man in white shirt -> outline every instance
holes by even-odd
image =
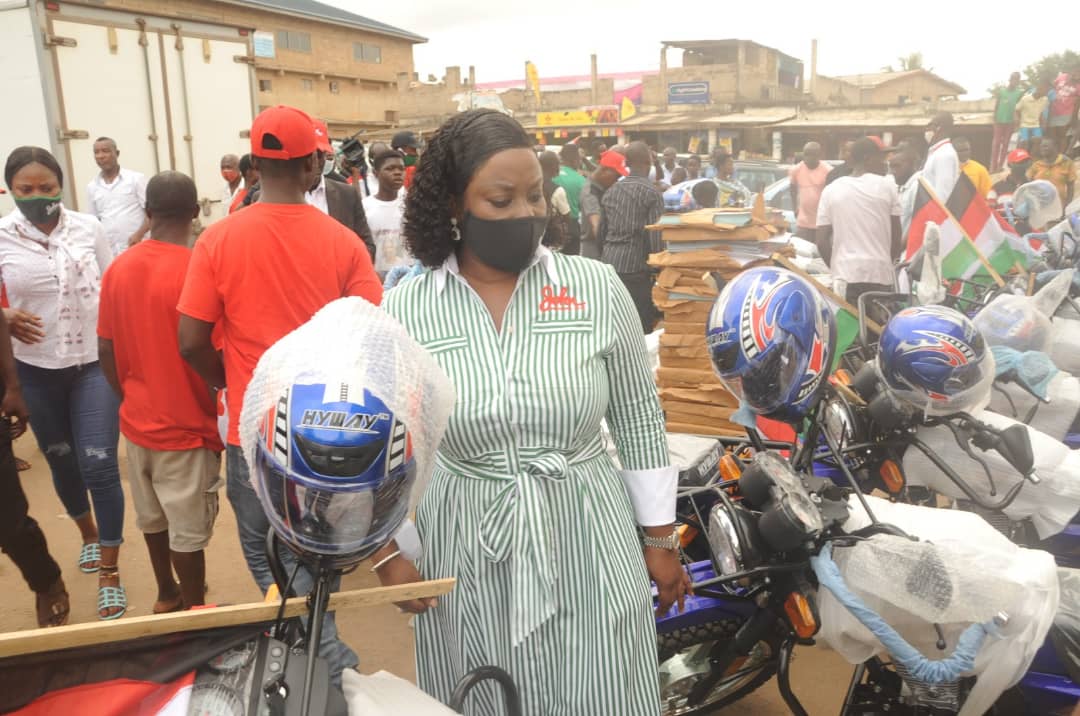
[[[901,208],[901,222],[902,236],[906,237],[914,211],[915,201],[919,185],[919,180],[921,173],[919,169],[922,163],[922,158],[916,146],[911,141],[902,141],[896,146],[896,150],[890,157],[888,162],[889,170],[898,187],[899,197]]]
[[[851,174],[837,180],[825,187],[820,199],[817,219],[819,247],[835,278],[844,283],[846,301],[855,304],[859,295],[868,291],[891,291],[894,283],[893,260],[901,251],[900,205],[897,186],[894,180],[886,177],[886,148],[877,137],[864,137],[854,143],[851,154]]]
[[[131,245],[139,242],[149,229],[149,221],[145,211],[146,201],[146,177],[141,173],[120,167],[118,149],[114,140],[107,137],[101,137],[93,144],[94,158],[101,171],[87,186],[88,202],[87,213],[96,217],[102,224],[114,256],[118,255]]]
[[[243,177],[239,167],[240,158],[235,154],[226,154],[221,158],[220,165],[221,175],[225,183],[222,190],[222,197],[223,215],[228,215],[230,208],[238,193],[243,187]]]
[[[666,184],[672,186],[672,177],[675,170],[678,166],[677,161],[677,150],[673,147],[669,146],[664,149],[662,155],[663,159],[661,166],[663,173],[662,181]]]
[[[928,154],[922,173],[939,200],[943,202],[947,201],[961,173],[960,161],[951,141],[954,119],[950,112],[942,111],[935,115],[927,127],[925,135],[929,147]]]
[[[320,172],[318,178],[305,195],[306,202],[352,230],[365,244],[374,263],[376,251],[359,192],[356,187],[327,178]],[[318,159],[320,167],[324,167],[326,157],[331,156],[334,151],[324,124],[313,119],[313,132],[316,137]]]
[[[398,266],[409,266],[414,262],[404,245],[402,233],[404,205],[404,196],[401,190],[404,182],[405,170],[403,157],[396,150],[386,149],[373,158],[373,171],[378,183],[378,192],[363,199],[363,207],[375,244],[375,269],[380,278],[384,278],[389,271]]]

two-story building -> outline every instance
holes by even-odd
[[[392,127],[398,123],[399,101],[397,75],[413,72],[413,45],[426,42],[426,37],[313,0],[172,0],[166,3],[155,0],[101,0],[92,4],[188,20],[203,20],[249,29],[253,34],[258,109],[279,104],[293,105],[327,122],[335,139],[349,136],[358,131]]]

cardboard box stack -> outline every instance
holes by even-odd
[[[707,435],[743,435],[743,429],[728,420],[738,406],[738,400],[723,388],[713,371],[705,340],[706,322],[718,293],[717,285],[729,280],[745,268],[777,253],[794,255],[785,239],[777,239],[780,229],[767,220],[762,207],[753,209],[708,209],[685,213],[664,215],[654,228],[662,232],[665,250],[650,257],[649,263],[660,270],[652,293],[654,301],[663,314],[657,381],[668,432]]]

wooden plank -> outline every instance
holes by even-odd
[[[166,634],[274,621],[281,603],[275,601],[233,605],[155,615],[151,615],[67,625],[53,628],[29,630],[0,634],[0,658],[72,648]],[[388,587],[382,587],[336,592],[331,595],[329,609],[336,610],[375,606],[414,599],[444,595],[452,589],[457,580],[449,578]],[[306,596],[287,600],[285,610],[286,618],[308,613]]]

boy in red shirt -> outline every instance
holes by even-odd
[[[99,356],[103,372],[120,399],[120,428],[128,443],[129,477],[138,528],[143,532],[158,587],[156,614],[204,604],[205,552],[217,514],[222,444],[217,432],[215,402],[205,381],[180,358],[177,337],[179,315],[176,308],[191,256],[192,220],[199,212],[196,187],[188,176],[169,170],[150,179],[146,191],[151,237],[133,246],[110,265],[102,280],[98,325]],[[180,585],[172,577],[174,568]]]
[[[209,226],[196,245],[178,306],[180,312],[179,341],[181,355],[212,387],[226,387],[229,427],[226,451],[227,495],[236,515],[241,545],[250,571],[264,593],[274,582],[265,553],[265,539],[270,526],[250,481],[249,469],[240,446],[239,423],[244,395],[259,358],[272,344],[311,318],[321,307],[340,297],[359,296],[375,304],[381,303],[382,289],[365,244],[354,232],[306,202],[305,194],[321,173],[312,118],[296,108],[278,106],[263,111],[253,122],[250,135],[255,166],[261,177],[260,201]],[[319,653],[328,659],[334,680],[339,683],[341,670],[358,664],[356,655],[338,639],[333,616],[328,614]],[[311,573],[302,566],[293,585],[297,594],[307,593],[314,583]],[[216,323],[220,323],[224,360],[215,349],[210,336]],[[292,571],[292,554],[283,554],[288,572]]]

